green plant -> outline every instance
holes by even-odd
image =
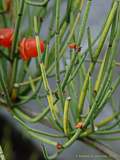
[[[43,145],[43,149],[46,159],[53,159],[76,141],[83,141],[101,150],[112,158],[115,159],[118,155],[107,149],[102,150],[103,145],[97,141],[102,140],[119,140],[120,136],[117,137],[112,135],[120,133],[119,126],[120,122],[119,117],[120,112],[113,109],[113,113],[108,117],[106,117],[98,122],[96,122],[96,118],[100,116],[107,103],[111,103],[114,108],[114,96],[114,95],[120,84],[120,77],[118,74],[114,79],[114,72],[117,66],[120,66],[119,62],[115,61],[118,56],[118,51],[120,32],[120,4],[119,0],[113,0],[108,15],[100,33],[92,41],[92,33],[90,28],[87,23],[92,2],[92,0],[87,0],[87,2],[76,0],[66,0],[66,10],[62,18],[60,11],[61,5],[65,2],[61,0],[54,0],[53,4],[49,5],[50,1],[48,0],[39,1],[21,0],[14,1],[11,1],[12,5],[11,10],[6,10],[5,1],[0,1],[1,11],[0,9],[1,19],[1,27],[14,27],[14,35],[11,48],[7,49],[3,47],[0,48],[0,53],[1,57],[0,62],[0,91],[1,95],[0,100],[1,106],[4,106],[21,125],[28,135],[43,142],[56,147],[56,153],[52,156],[48,156],[46,149]],[[19,56],[19,42],[22,37],[31,37],[29,36],[35,37],[36,40],[38,56],[27,61],[22,60]],[[58,135],[33,129],[26,123],[43,123],[44,119],[53,129],[59,131]],[[45,53],[41,55],[39,40],[41,37],[41,28],[44,27],[47,16],[50,20],[48,27],[48,32],[44,39],[45,39]],[[26,110],[25,105],[32,100],[40,105],[40,112],[33,116],[34,106],[32,112],[28,107]],[[88,42],[88,47],[84,52],[82,49],[82,42],[87,30]],[[105,41],[107,45],[104,52],[103,59],[99,60],[99,58],[105,45]],[[49,85],[51,78],[55,82],[54,89]],[[111,134],[112,136],[106,139],[100,136],[104,134]],[[60,144],[55,138],[64,139],[64,143]],[[35,66],[35,71],[33,74],[30,66]],[[30,27],[24,27],[25,19]],[[70,47],[70,44],[75,44],[76,47]],[[97,74],[95,73],[97,66],[98,68]],[[47,107],[45,101],[49,102]],[[34,14],[32,17],[32,12],[34,9]],[[108,125],[112,122],[112,125]]]

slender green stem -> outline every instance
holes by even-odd
[[[8,86],[7,88],[4,76],[4,73],[3,72],[1,62],[0,64],[0,80],[3,91],[5,95],[6,101],[7,99],[7,104],[11,106],[11,101],[10,96],[8,90]]]
[[[30,5],[40,7],[38,6],[42,7],[40,6],[45,6],[48,2],[50,0],[44,0],[41,2],[33,2],[30,0],[25,0],[25,4],[26,3]]]
[[[119,128],[118,130],[109,130],[105,131],[107,130],[101,131],[96,131],[95,134],[100,134],[101,135],[108,134],[106,135],[111,134],[119,134],[120,132]]]
[[[20,26],[22,18],[24,7],[24,0],[21,0],[20,7],[19,9],[17,18],[15,28],[13,42],[10,56],[10,58],[12,61],[15,54],[17,47],[18,38],[20,29]]]
[[[55,43],[55,56],[56,70],[56,77],[58,92],[59,98],[61,102],[62,109],[63,109],[64,103],[64,99],[62,91],[61,83],[60,72],[60,66],[59,51],[59,47],[60,39],[59,32],[59,28],[60,14],[60,8],[61,0],[56,0],[56,28]]]
[[[65,102],[64,110],[63,121],[63,126],[65,134],[65,135],[69,135],[69,115],[68,117],[69,113],[70,102],[71,98],[69,97],[68,97]]]
[[[91,61],[94,61],[93,55],[92,42],[91,32],[89,26],[87,30],[88,38],[88,46],[90,55]]]
[[[87,0],[87,2],[85,12],[83,17],[82,22],[80,26],[79,33],[78,37],[77,44],[81,45],[82,39],[83,39],[86,27],[85,27],[87,22],[90,9],[92,2],[92,0]]]
[[[13,115],[14,114],[19,117],[20,117],[25,120],[26,120],[31,123],[35,123],[40,121],[48,114],[50,110],[48,106],[46,109],[43,109],[45,110],[39,113],[37,113],[39,114],[33,117],[34,116],[30,116],[25,113],[19,109],[14,107],[12,111],[13,111]]]
[[[18,12],[17,19],[15,27],[14,36],[12,46],[10,55],[10,59],[12,60],[10,71],[11,77],[9,87],[9,92],[11,93],[14,83],[15,79],[16,79],[17,65],[18,61],[16,57],[14,56],[16,52],[18,40],[19,35],[20,27],[21,22],[24,8],[24,0],[21,0],[20,7]]]
[[[57,144],[58,143],[45,138],[33,133],[34,132],[28,131],[28,134],[32,137],[38,140],[44,142],[42,143],[46,143],[50,145],[56,146]]]

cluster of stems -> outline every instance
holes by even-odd
[[[120,140],[120,131],[119,127],[120,123],[119,112],[117,111],[116,100],[114,95],[120,84],[120,75],[115,76],[115,71],[120,64],[117,60],[120,35],[120,0],[113,0],[107,16],[100,32],[93,38],[91,28],[88,23],[89,15],[92,3],[92,0],[65,0],[53,0],[53,3],[49,0],[41,0],[40,2],[31,0],[11,0],[10,8],[8,11],[5,1],[1,0],[0,3],[0,28],[14,28],[14,34],[12,46],[10,49],[6,49],[0,46],[0,107],[5,107],[13,117],[13,118],[19,122],[27,134],[33,138],[43,143],[43,149],[46,159],[53,159],[63,152],[67,148],[72,145],[75,141],[82,141],[101,150],[103,146],[97,143],[101,140]],[[18,43],[20,38],[25,36],[34,37],[36,41],[38,56],[27,61],[25,61],[19,58],[19,50]],[[52,128],[54,133],[45,132],[31,128],[27,123],[40,123]],[[56,147],[56,153],[49,157],[44,144],[46,143]],[[104,108],[111,110],[112,106],[112,113],[108,117],[102,118],[98,123],[95,119],[102,115]],[[34,105],[32,111],[27,106],[30,101],[37,103],[40,111],[35,114]],[[39,41],[44,33],[45,49],[44,54],[41,54]],[[110,150],[104,151],[107,155],[114,159],[116,156]],[[47,32],[42,33],[47,18],[49,18]],[[88,42],[84,51],[82,47],[84,37]],[[61,13],[63,3],[66,7],[64,13]],[[51,81],[54,81],[54,87],[51,87]],[[63,139],[64,143],[60,144],[59,140]],[[109,135],[109,137],[103,137],[103,135]],[[103,58],[99,59],[101,53]],[[31,67],[36,71],[32,72]],[[105,48],[103,52],[103,47]],[[108,108],[108,103],[110,104]]]

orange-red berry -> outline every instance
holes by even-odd
[[[0,46],[2,46],[6,48],[10,48],[12,43],[13,35],[13,29],[11,28],[0,28]]]
[[[34,38],[23,38],[21,42],[20,43],[20,55],[23,60],[28,60],[33,57],[37,57],[38,56],[36,43],[36,39]],[[43,53],[45,49],[44,41],[42,40],[40,40],[40,47],[41,53]]]

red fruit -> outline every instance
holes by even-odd
[[[10,48],[12,43],[13,35],[13,29],[9,28],[0,28],[0,46],[2,46],[6,48]]]
[[[33,57],[37,57],[38,56],[36,44],[36,39],[34,38],[23,38],[21,42],[20,43],[20,55],[23,60],[27,60]],[[45,48],[44,45],[44,41],[42,40],[40,40],[40,47],[41,53],[43,53]]]

